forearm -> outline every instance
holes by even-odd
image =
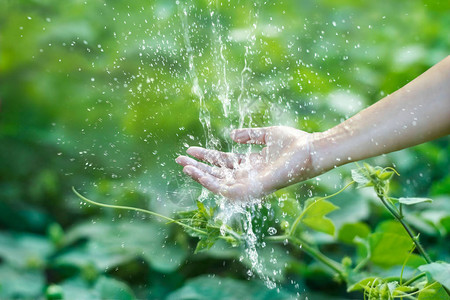
[[[316,134],[314,140],[312,158],[317,169],[324,172],[336,166],[395,151],[412,146],[450,134],[450,55],[442,61],[424,73],[402,88],[328,131]]]

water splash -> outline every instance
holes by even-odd
[[[205,100],[205,95],[204,91],[200,85],[194,61],[194,53],[193,49],[191,45],[189,29],[188,19],[188,9],[177,3],[179,6],[179,16],[181,21],[183,32],[183,36],[185,44],[188,60],[189,67],[188,70],[189,76],[192,82],[192,93],[198,98],[199,102],[199,120],[202,126],[206,139],[205,144],[206,148],[217,148],[219,145],[219,141],[214,135],[212,131],[211,124],[211,118],[210,113],[206,105]]]
[[[258,238],[259,232],[253,228],[253,223],[255,216],[260,210],[262,207],[262,199],[253,199],[246,203],[229,201],[223,197],[219,202],[220,212],[216,218],[222,221],[223,224],[220,232],[225,235],[227,225],[229,225],[235,221],[238,221],[242,226],[244,246],[244,252],[250,264],[250,268],[247,273],[250,278],[256,275],[264,282],[267,287],[271,289],[276,288],[277,285],[274,279],[265,273],[265,266],[261,260],[258,251],[262,245]],[[246,258],[241,257],[241,261]]]
[[[209,97],[205,97],[205,90],[200,83],[194,60],[195,55],[190,38],[190,27],[188,19],[192,6],[188,6],[178,3],[179,11],[179,16],[181,20],[183,34],[189,66],[188,72],[192,85],[192,92],[199,102],[199,120],[205,133],[205,148],[220,150],[220,145],[211,125],[211,118],[220,117],[230,122],[225,131],[228,133],[235,128],[252,127],[252,115],[251,108],[254,100],[260,100],[251,95],[251,85],[252,71],[251,67],[253,55],[255,54],[256,35],[259,5],[254,6],[250,18],[251,24],[250,29],[246,31],[243,62],[244,66],[240,72],[237,98],[233,102],[232,91],[228,77],[228,61],[225,54],[228,39],[224,37],[226,31],[220,20],[217,3],[215,7],[209,2],[209,14],[211,23],[212,43],[212,52],[216,58],[213,64],[215,68],[216,82],[211,84],[213,93],[221,103],[223,116],[212,115],[208,108]],[[276,287],[276,281],[264,273],[264,266],[258,253],[260,245],[252,223],[256,214],[262,206],[262,199],[253,199],[244,203],[232,202],[219,196],[219,205],[220,211],[217,217],[224,224],[220,231],[225,234],[225,227],[235,221],[240,222],[244,233],[243,237],[246,257],[249,261],[251,267],[247,274],[250,278],[256,275],[261,278],[268,288],[272,289]],[[209,192],[204,188],[199,198],[200,202],[208,198]],[[232,152],[237,152],[237,147],[233,144],[228,145]],[[251,148],[247,147],[246,155],[251,154]]]

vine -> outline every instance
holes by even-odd
[[[334,274],[338,280],[347,284],[348,291],[362,290],[365,298],[370,299],[416,299],[415,296],[430,293],[437,295],[450,295],[448,287],[436,270],[444,269],[450,272],[450,264],[439,262],[433,263],[429,255],[420,242],[419,237],[405,220],[403,212],[403,205],[413,205],[418,203],[431,202],[429,198],[393,198],[388,195],[390,181],[394,174],[399,174],[392,168],[375,167],[365,164],[352,171],[352,180],[341,189],[332,195],[311,198],[305,201],[291,225],[286,221],[282,227],[283,234],[276,235],[262,236],[263,241],[295,245],[311,257],[325,266]],[[355,232],[352,243],[361,249],[365,249],[366,255],[352,269],[353,261],[348,257],[344,257],[341,262],[336,261],[321,252],[318,246],[304,235],[306,228],[333,236],[335,236],[335,225],[326,215],[339,208],[327,199],[337,196],[355,183],[360,188],[372,187],[382,204],[402,227],[406,233],[395,231],[383,231],[365,235],[360,232]],[[199,239],[195,252],[207,250],[214,245],[217,240],[222,239],[234,246],[242,244],[244,234],[241,228],[234,228],[224,223],[216,217],[216,207],[207,207],[202,203],[197,201],[197,209],[176,213],[177,218],[171,218],[146,209],[100,203],[86,198],[73,187],[73,192],[81,199],[90,204],[102,207],[140,212],[150,215],[181,226],[189,235]],[[405,242],[405,235],[410,239],[411,244],[402,265],[401,272],[398,277],[386,277],[374,276],[370,271],[372,264],[383,263],[376,253],[382,242],[388,238],[395,237]],[[403,279],[405,267],[412,254],[416,249],[425,262],[419,268],[422,272],[413,275],[407,280]],[[386,251],[390,250],[381,248]]]

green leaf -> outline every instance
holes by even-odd
[[[371,181],[369,177],[368,178],[366,169],[362,168],[358,168],[360,169],[352,169],[351,172],[352,179],[358,184],[358,187],[366,187],[371,185]]]
[[[405,258],[408,254],[413,244],[409,237],[395,233],[387,232],[383,232],[381,233],[374,233],[369,236],[369,243],[371,251],[371,255],[370,259],[373,263],[386,268],[397,265],[403,264]]]
[[[206,217],[209,216],[205,207],[203,203],[199,201],[196,202],[198,209],[198,210],[202,215]]]
[[[409,238],[409,236],[406,231],[403,227],[398,221],[394,220],[386,220],[386,221],[379,223],[375,230],[375,232],[382,233],[393,233],[401,235],[406,237]]]
[[[390,171],[386,171],[382,170],[384,171],[377,171],[376,173],[378,178],[383,181],[387,181],[391,179],[394,174],[394,172]]]
[[[0,267],[0,299],[38,299],[40,295],[44,289],[45,281],[44,273],[36,270],[17,269],[12,267],[8,265],[2,264]]]
[[[89,240],[85,253],[87,255],[83,260],[83,253],[79,254],[76,250],[61,256],[59,260],[71,260],[75,259],[77,263],[94,263],[100,271],[108,267],[112,267],[136,257],[142,257],[155,269],[163,273],[172,272],[178,268],[187,256],[187,250],[181,245],[167,238],[170,229],[167,225],[149,221],[145,222],[139,221],[130,222],[125,220],[112,223],[106,220],[100,220],[95,223],[89,222],[79,224],[67,233],[67,240],[75,241],[81,238],[88,238]]]
[[[408,205],[414,205],[414,204],[427,202],[431,203],[432,201],[432,199],[426,198],[413,198],[407,197],[409,198],[399,198],[398,201],[403,204]]]
[[[371,261],[376,264],[383,267],[388,267],[396,265],[402,265],[411,248],[413,243],[400,223],[393,220],[389,220],[383,222],[378,225],[373,234],[369,235],[367,239],[369,248],[370,258]]]
[[[19,268],[41,268],[45,262],[47,257],[53,251],[53,247],[49,240],[44,237],[32,234],[18,234],[0,233],[0,258],[12,265]]]
[[[202,276],[189,280],[184,286],[168,295],[166,299],[169,300],[189,300],[193,299],[200,300],[208,300],[213,299],[217,300],[240,299],[265,300],[279,300],[298,299],[295,295],[289,293],[280,288],[280,290],[276,289],[269,289],[259,281],[244,281],[228,278],[205,276]]]
[[[363,238],[367,237],[370,233],[370,227],[366,224],[362,222],[358,222],[356,223],[344,224],[340,229],[338,233],[338,239],[343,242],[350,244],[355,244],[354,240],[357,236],[361,238]]]
[[[280,209],[282,213],[284,213],[288,219],[288,221],[293,221],[301,212],[301,208],[299,202],[293,197],[287,197],[286,200],[280,202],[279,206],[275,206]]]
[[[379,281],[379,278],[375,277],[368,277],[361,279],[354,283],[349,285],[347,288],[347,292],[349,292],[361,290],[366,286],[370,286],[375,280]]]
[[[436,262],[429,264],[420,266],[418,270],[429,273],[432,278],[441,284],[448,289],[450,289],[450,264],[443,262]]]
[[[132,290],[124,283],[113,278],[101,277],[97,282],[95,288],[99,293],[102,299],[128,300],[136,299],[134,295]]]
[[[439,284],[435,282],[434,282],[425,286],[419,294],[418,299],[419,300],[449,300],[449,296],[443,287]]]
[[[316,198],[312,198],[307,200],[305,204],[304,217],[303,215],[302,222],[312,229],[326,233],[330,235],[334,235],[335,230],[335,226],[333,222],[329,218],[325,217],[325,215],[339,208],[332,203],[326,200],[322,200]]]
[[[67,280],[66,280],[60,284],[63,294],[63,299],[72,299],[76,295],[77,300],[78,299],[101,300],[103,300],[100,295],[99,291],[95,289],[87,282],[80,277],[73,277]]]
[[[218,239],[216,236],[216,238],[212,237],[207,237],[205,238],[201,238],[198,242],[196,248],[194,252],[196,254],[200,252],[205,251],[211,248]]]
[[[374,167],[366,163],[364,163],[362,168],[354,169],[351,171],[353,180],[358,183],[358,188],[373,186],[380,187],[387,191],[388,185],[389,185],[389,181],[392,177],[394,173],[393,171],[388,171],[380,167]]]

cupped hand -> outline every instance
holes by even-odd
[[[236,143],[255,144],[265,145],[261,152],[242,154],[222,152],[198,147],[190,147],[186,153],[201,161],[195,160],[187,156],[179,156],[175,161],[184,167],[182,171],[211,191],[233,200],[246,200],[263,196],[283,187],[317,175],[311,164],[311,148],[312,134],[289,127],[279,126],[275,127],[239,129],[232,132],[231,137]]]

